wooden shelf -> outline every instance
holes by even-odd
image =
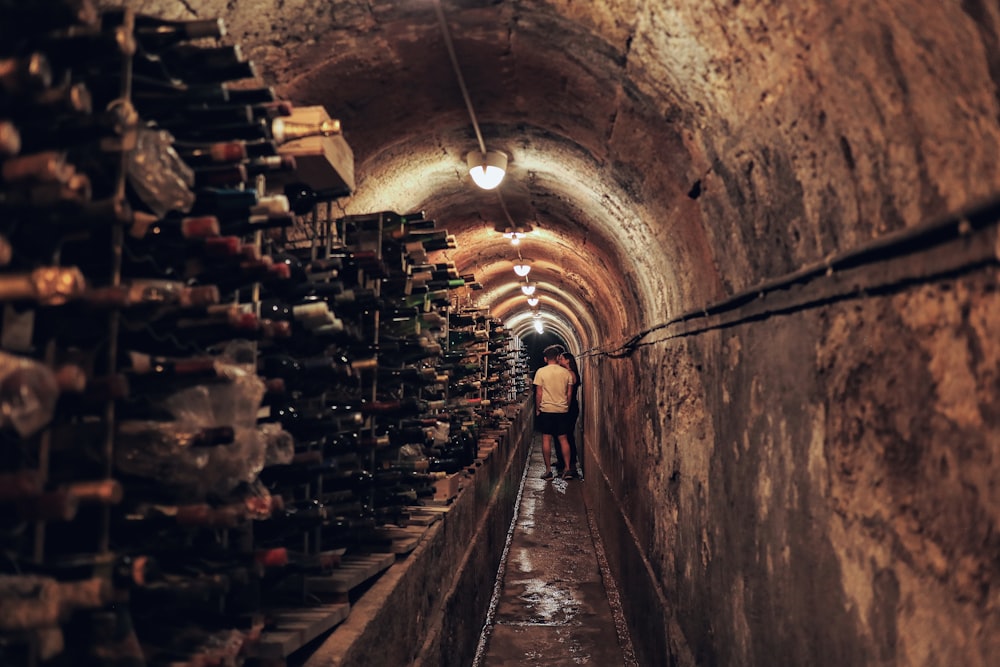
[[[340,566],[328,575],[307,577],[306,582],[308,590],[311,594],[346,594],[366,581],[387,569],[396,561],[395,553],[377,553],[371,554],[348,555],[343,558]]]
[[[284,184],[294,182],[303,182],[316,190],[346,188],[353,192],[355,188],[354,159],[352,150],[341,134],[327,137],[317,136],[291,141],[279,147],[279,155],[294,155],[297,167],[294,172],[284,173],[277,173],[268,177],[269,184]],[[284,118],[288,122],[308,124],[317,124],[330,118],[323,106],[310,106],[308,107],[295,107],[291,116]]]
[[[290,655],[323,633],[341,623],[348,617],[350,610],[350,603],[335,603],[309,607],[274,610],[268,613],[273,619],[269,629],[262,633],[260,639],[252,647],[249,652],[250,657],[266,659],[284,658]]]

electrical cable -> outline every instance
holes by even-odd
[[[487,153],[486,148],[473,107],[469,93],[462,74],[441,4],[440,0],[434,0],[434,6],[439,24],[457,81],[459,86],[482,153]]]
[[[626,358],[641,347],[733,326],[753,320],[760,320],[775,314],[790,314],[864,294],[889,293],[917,283],[957,275],[986,266],[1000,264],[1000,241],[995,241],[995,246],[987,257],[974,258],[947,269],[920,276],[907,276],[864,287],[851,286],[821,298],[806,298],[792,304],[770,308],[713,324],[707,324],[653,341],[643,342],[650,334],[679,324],[735,312],[768,295],[795,286],[833,277],[837,272],[877,265],[940,246],[958,239],[971,237],[975,232],[1000,226],[1000,197],[960,213],[885,235],[851,250],[829,256],[795,271],[764,282],[716,302],[687,312],[634,334],[623,343],[610,350],[595,347],[580,353],[580,357]]]
[[[440,0],[434,0],[434,6],[440,28],[454,73],[466,106],[481,152],[485,154],[487,150],[468,90],[457,57]],[[516,230],[517,226],[510,214],[500,191],[496,189],[496,194],[504,214],[511,228]]]

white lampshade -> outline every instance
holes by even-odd
[[[485,152],[473,151],[467,154],[467,161],[470,175],[478,187],[488,190],[496,188],[504,178],[508,160],[506,154],[498,151],[489,151]]]
[[[540,333],[544,333],[543,322],[539,319],[534,321],[534,327],[537,333],[542,334]]]
[[[511,241],[511,245],[516,246],[520,244],[521,240],[525,237],[526,233],[520,229],[513,229],[509,228],[504,232],[503,236]]]
[[[522,262],[520,263],[516,263],[513,268],[516,275],[520,277],[525,277],[529,274],[531,269],[531,265],[526,262]]]
[[[526,284],[521,286],[522,293],[527,296],[531,296],[535,292],[536,286],[533,284]]]
[[[534,307],[538,305],[539,301],[539,297],[528,297],[527,302],[530,307]]]

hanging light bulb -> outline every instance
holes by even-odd
[[[536,285],[531,283],[527,283],[521,286],[522,293],[527,296],[531,296],[535,291]]]
[[[477,186],[483,189],[490,190],[499,186],[505,176],[508,159],[506,155],[499,151],[489,151],[485,152],[473,151],[467,154],[467,161],[470,175]]]
[[[514,264],[513,268],[516,275],[523,278],[529,274],[531,269],[531,265],[527,261],[522,259],[519,263]]]
[[[543,325],[541,320],[539,319],[534,321],[534,327],[536,331],[536,332],[540,334],[544,333]]]
[[[533,310],[532,315],[533,318],[540,318],[541,316],[540,310]]]
[[[530,307],[534,307],[538,305],[539,301],[539,297],[528,297],[527,302]]]
[[[520,229],[513,229],[509,228],[504,232],[503,236],[511,241],[511,245],[515,246],[519,245],[521,241],[525,236],[525,232]]]

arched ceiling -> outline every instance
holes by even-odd
[[[871,238],[994,193],[1000,188],[998,108],[1000,10],[993,3],[969,0],[960,7],[917,0],[879,0],[863,3],[619,0],[440,0],[487,147],[507,152],[511,160],[501,194],[513,221],[534,228],[520,249],[530,259],[545,313],[584,348],[618,340],[659,321]],[[478,147],[437,21],[434,0],[257,0],[185,0],[144,2],[141,11],[177,18],[221,16],[268,83],[298,105],[320,104],[341,121],[356,158],[357,192],[346,204],[347,213],[424,210],[458,238],[458,249],[446,253],[462,273],[474,272],[484,288],[475,298],[509,322],[526,309],[510,266],[517,255],[496,230],[509,225],[496,194],[478,190],[465,172],[465,154]]]

